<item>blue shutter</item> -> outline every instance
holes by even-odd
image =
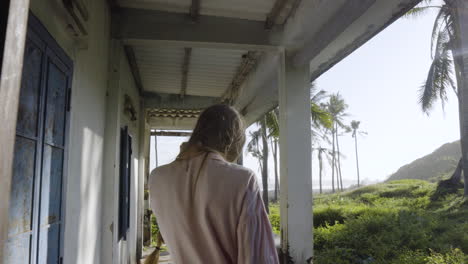
[[[130,193],[131,167],[132,145],[132,140],[130,134],[129,136],[128,127],[121,128],[120,152],[119,187],[119,209],[118,230],[118,234],[119,240],[126,240],[127,232],[129,228],[130,206]]]

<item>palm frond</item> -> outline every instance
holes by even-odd
[[[360,124],[360,121],[353,120],[351,121],[352,137],[355,137],[359,128]]]
[[[434,49],[437,47],[437,44],[439,37],[440,32],[442,32],[446,30],[449,30],[453,28],[452,17],[451,12],[449,12],[450,9],[445,5],[440,8],[439,12],[436,17],[433,27],[431,35],[431,58],[434,59],[435,55],[438,52]],[[451,25],[449,29],[449,24]]]
[[[433,1],[434,0],[423,0],[417,5],[406,13],[404,16],[404,17],[409,18],[416,18],[427,13],[430,9],[435,7],[436,8],[440,6],[433,6],[431,5]]]
[[[327,98],[328,96],[327,92],[323,90],[321,90],[317,92],[312,91],[311,102],[319,104],[318,103],[320,102]]]
[[[426,6],[417,6],[406,12],[404,16],[402,17],[411,18],[418,18],[423,15],[427,14],[430,10],[430,8]]]
[[[437,100],[441,100],[443,107],[447,99],[447,91],[450,87],[454,89],[455,85],[454,81],[452,78],[453,61],[451,56],[449,32],[445,27],[438,32],[433,61],[429,70],[427,79],[423,86],[420,89],[419,103],[421,104],[423,112],[428,114]]]
[[[311,103],[311,115],[313,126],[318,127],[323,126],[321,127],[327,128],[331,128],[333,123],[331,114],[319,105],[315,103]]]
[[[262,134],[262,133],[261,129],[249,133],[251,134],[250,135],[251,139],[248,143],[247,146],[247,152],[252,154],[251,155],[254,157],[260,159],[262,158],[262,153],[260,150],[260,141]]]
[[[266,114],[266,125],[268,129],[268,133],[269,132],[267,136],[270,137],[277,139],[279,138],[279,129],[280,131],[279,125],[279,121],[277,109],[271,111]]]

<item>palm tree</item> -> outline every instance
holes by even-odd
[[[323,139],[327,135],[321,132],[325,129],[331,129],[333,124],[332,116],[325,105],[321,102],[330,96],[323,90],[317,90],[315,83],[312,83],[310,88],[311,94],[311,106],[312,136],[314,140],[313,142],[319,138]]]
[[[267,160],[269,155],[264,156],[265,152],[264,137],[263,126],[257,130],[250,133],[251,140],[247,143],[247,150],[252,156],[258,160],[259,167],[262,174],[262,184],[263,190],[262,194],[265,208],[269,213],[268,188],[268,168],[265,162],[265,156]],[[261,145],[263,145],[261,151],[260,149]],[[265,147],[268,148],[268,146]]]
[[[323,176],[323,155],[324,153],[329,160],[329,156],[328,156],[330,153],[329,149],[319,146],[316,150],[317,150],[317,155],[319,163],[319,186],[320,194],[324,193],[323,192],[323,183],[322,185],[323,180],[321,179],[323,179],[322,174]]]
[[[332,188],[334,192],[335,166],[337,170],[336,176],[338,189],[340,189],[340,184],[343,191],[342,177],[341,168],[341,158],[340,160],[341,153],[339,147],[339,128],[346,129],[347,127],[344,123],[344,117],[347,116],[346,111],[348,107],[341,95],[338,93],[330,96],[328,102],[324,106],[330,114],[332,119],[332,125],[330,131],[332,135]]]
[[[276,201],[278,200],[279,186],[278,163],[278,153],[279,131],[279,124],[278,117],[279,113],[278,108],[276,108],[266,114],[266,124],[268,128],[269,132],[268,136],[270,140],[270,143],[272,150],[274,166],[275,181],[274,196],[274,200]]]
[[[448,99],[447,94],[449,90],[453,90],[458,97],[459,109],[459,119],[461,139],[462,156],[465,184],[464,195],[468,197],[468,160],[465,153],[468,148],[468,139],[464,138],[463,127],[463,112],[460,92],[464,84],[466,85],[468,81],[463,74],[463,63],[461,39],[460,40],[461,33],[458,26],[459,22],[457,11],[457,1],[451,0],[446,0],[440,5],[433,5],[433,0],[425,0],[422,4],[417,6],[407,13],[407,16],[416,17],[432,9],[439,9],[434,23],[431,40],[431,55],[432,61],[426,80],[420,89],[420,96],[419,100],[423,112],[429,114],[435,103],[440,100],[443,108]],[[457,170],[452,177],[457,178],[462,178],[456,173],[461,173],[461,170]]]
[[[319,138],[324,138],[327,136],[321,132],[325,129],[330,129],[332,125],[332,120],[331,116],[323,106],[320,102],[328,96],[325,91],[321,90],[319,92],[313,82],[310,89],[311,93],[311,117],[312,125],[311,129],[312,133],[312,138],[315,142]],[[266,124],[269,132],[268,137],[270,138],[271,142],[275,172],[275,200],[277,200],[279,187],[278,166],[278,156],[279,132],[279,113],[278,108],[266,113]]]
[[[352,122],[351,120],[352,137],[354,137],[355,141],[355,151],[356,159],[357,177],[357,185],[359,188],[360,184],[360,174],[359,169],[358,150],[358,146],[357,135],[360,124],[360,121],[353,120]]]
[[[269,208],[268,204],[269,200],[268,179],[268,152],[269,154],[268,147],[267,129],[266,122],[266,116],[264,116],[261,120],[261,128],[262,148],[263,146],[262,153],[262,172],[263,194],[263,199],[265,203],[265,207],[268,214],[269,212]]]

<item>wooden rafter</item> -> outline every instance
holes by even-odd
[[[198,21],[200,12],[200,4],[201,0],[192,0],[192,3],[190,9],[190,15],[191,19],[195,22]]]
[[[265,23],[265,28],[268,29],[272,29],[276,24],[282,25],[286,22],[289,17],[297,7],[299,4],[301,0],[276,0],[276,1],[273,7],[268,15],[266,20]]]
[[[135,53],[132,47],[130,46],[124,46],[124,48],[128,61],[134,80],[138,90],[140,94],[144,91],[141,79],[139,68],[136,59]]]
[[[254,51],[250,51],[242,56],[242,60],[233,79],[225,93],[223,94],[222,99],[223,103],[233,104],[237,98],[239,94],[241,86],[250,73],[257,65],[258,61],[262,54],[262,52]]]
[[[182,67],[181,89],[180,95],[182,99],[186,94],[188,78],[188,75],[190,64],[192,49],[193,48],[184,48],[184,57]]]

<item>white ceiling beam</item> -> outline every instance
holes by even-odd
[[[220,102],[220,97],[212,97],[185,95],[182,99],[179,94],[156,93],[152,92],[144,92],[142,96],[144,103],[144,108],[171,109],[184,110],[203,109],[207,107]]]
[[[273,52],[277,52],[280,50],[280,46],[262,45],[237,44],[229,43],[202,42],[188,41],[162,40],[155,40],[133,39],[121,39],[122,43],[125,45],[156,48],[162,47],[187,48],[185,47],[198,48],[204,48],[224,50],[242,50],[249,51],[253,50],[260,51]]]
[[[121,39],[125,42],[126,40],[161,41],[177,41],[207,43],[217,43],[260,46],[271,46],[270,36],[270,32],[264,28],[264,22],[232,18],[228,18],[200,15],[196,23],[192,21],[191,17],[184,14],[171,13],[153,10],[146,10],[122,8],[118,16],[114,20],[114,26],[113,33],[114,37]]]

